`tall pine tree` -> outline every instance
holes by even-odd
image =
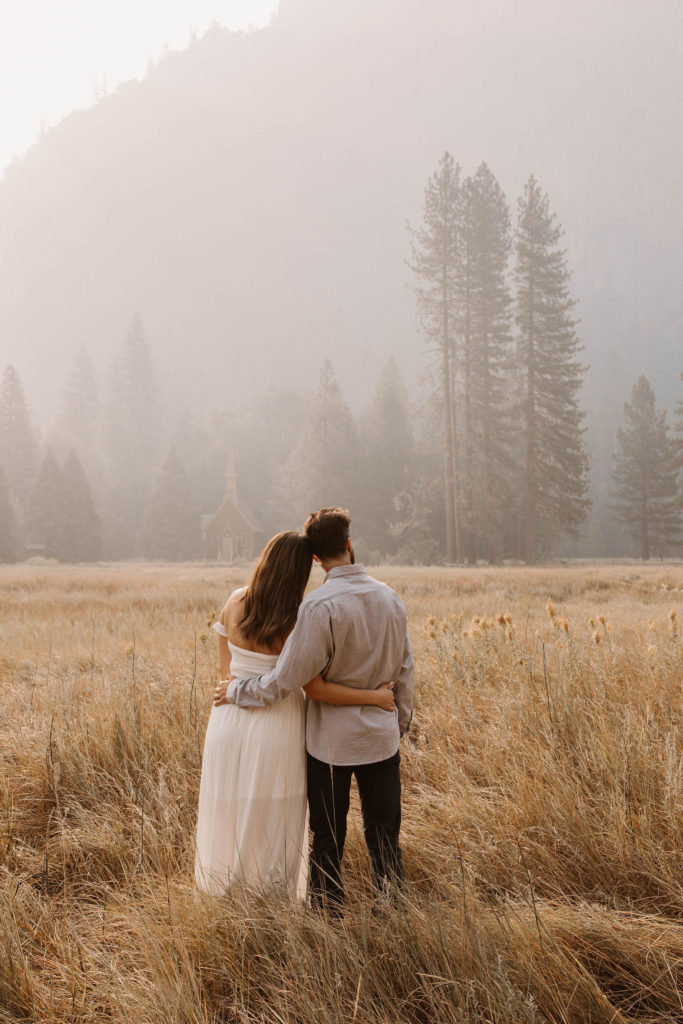
[[[143,551],[146,558],[173,561],[187,561],[198,557],[200,546],[200,513],[195,496],[191,489],[186,473],[176,449],[171,447],[156,482],[150,501],[143,536]]]
[[[518,218],[515,242],[516,319],[517,323],[516,369],[518,374],[522,457],[520,546],[522,556],[527,563],[534,564],[541,546],[547,550],[556,533],[568,533],[574,537],[587,511],[588,460],[583,441],[585,413],[580,409],[579,398],[584,370],[579,358],[583,346],[576,333],[572,311],[575,304],[569,293],[570,276],[564,251],[558,246],[563,232],[550,210],[548,196],[542,192],[535,178],[531,176],[518,203]]]
[[[679,506],[683,509],[683,397],[678,403],[676,409],[675,433],[674,446],[675,460],[678,471]],[[683,371],[679,377],[683,383]]]
[[[61,537],[60,560],[67,562],[90,562],[98,560],[102,555],[102,543],[101,520],[95,508],[88,479],[74,449],[71,449],[62,470],[62,497],[65,519]]]
[[[122,348],[115,359],[109,375],[103,434],[104,449],[108,464],[110,486],[105,505],[105,530],[109,556],[116,558],[128,557],[140,551],[140,533],[157,463],[160,435],[159,408],[154,367],[149,346],[140,317],[136,312],[130,325]]]
[[[21,556],[21,546],[17,519],[9,486],[4,471],[0,465],[0,563],[9,563],[17,561]]]
[[[86,347],[81,345],[64,388],[62,413],[60,419],[60,426],[78,445],[81,450],[87,450],[98,443],[100,431],[100,416],[101,408],[97,375]]]
[[[442,414],[444,446],[444,487],[446,530],[446,561],[451,562],[462,560],[462,545],[459,511],[459,493],[457,458],[457,424],[454,392],[456,343],[458,320],[458,276],[460,263],[458,226],[460,195],[460,170],[447,151],[443,156],[435,173],[429,178],[425,191],[422,226],[418,229],[410,228],[412,256],[409,264],[417,277],[416,298],[422,332],[435,356],[434,373]]]
[[[615,510],[618,517],[628,525],[639,546],[640,554],[643,560],[648,560],[652,552],[660,557],[670,551],[680,532],[681,526],[681,511],[678,502],[677,469],[673,444],[669,438],[665,410],[657,411],[654,391],[646,377],[642,374],[633,388],[630,402],[624,404],[624,426],[617,431],[618,444],[613,475],[615,490]]]
[[[367,522],[363,532],[363,539],[368,547],[382,554],[394,552],[397,543],[389,528],[395,517],[395,500],[404,489],[407,474],[413,469],[413,438],[407,389],[393,356],[384,366],[379,376],[375,393],[370,406],[360,425],[360,432],[365,451],[366,473],[366,498],[364,510]]]
[[[222,428],[210,431],[202,421],[193,417],[186,408],[178,418],[172,441],[187,475],[189,485],[201,513],[213,514],[221,503],[225,487],[225,462],[232,439],[229,432],[224,432]]]
[[[395,554],[389,559],[399,565],[424,565],[433,564],[438,561],[439,549],[432,523],[433,489],[434,479],[427,480],[423,477],[414,480],[410,473],[406,471],[403,488],[394,501],[393,517],[389,528],[396,547]]]
[[[286,465],[283,477],[283,485],[289,492],[293,513],[303,521],[309,513],[320,507],[338,505],[349,508],[354,518],[354,526],[362,526],[362,517],[356,511],[362,501],[363,481],[359,479],[360,449],[356,425],[336,378],[332,364],[328,358],[321,369],[319,387],[314,399],[310,415],[298,445]]]
[[[9,486],[16,500],[24,507],[27,502],[37,469],[38,457],[38,449],[28,406],[21,381],[14,367],[10,365],[5,370],[0,388],[0,462],[4,469]]]
[[[67,524],[67,516],[63,477],[58,462],[52,451],[48,449],[42,460],[28,501],[25,532],[25,539],[28,546],[39,546],[43,548],[46,557],[60,559],[64,553]]]
[[[460,244],[460,266],[458,290],[459,357],[457,363],[462,393],[460,438],[462,451],[461,491],[463,514],[465,557],[472,564],[480,555],[492,561],[501,556],[501,525],[507,502],[506,486],[510,473],[509,441],[511,306],[507,275],[511,244],[509,211],[504,193],[486,163],[482,163],[475,174],[463,182],[459,224]]]

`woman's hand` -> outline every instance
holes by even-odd
[[[214,706],[219,706],[228,703],[226,696],[228,687],[230,683],[235,677],[229,676],[227,678],[220,681],[215,687],[213,701]]]
[[[393,690],[395,685],[394,681],[381,684],[376,690],[372,691],[376,698],[375,705],[383,710],[391,712],[395,709],[395,702]]]

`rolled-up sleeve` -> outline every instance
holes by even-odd
[[[395,684],[394,690],[395,700],[398,712],[398,720],[400,735],[403,736],[410,728],[413,712],[414,662],[411,644],[408,633],[406,631],[404,650],[400,672]]]
[[[333,652],[333,639],[328,609],[320,603],[304,602],[299,611],[296,625],[286,642],[276,666],[266,675],[232,680],[226,694],[227,702],[243,707],[264,707],[284,699],[288,694],[307,683],[327,667]]]

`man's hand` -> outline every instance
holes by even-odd
[[[213,702],[214,706],[218,706],[229,703],[227,702],[226,695],[228,687],[232,681],[232,680],[237,677],[229,676],[227,678],[219,682],[214,689],[214,695]]]

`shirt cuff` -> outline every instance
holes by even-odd
[[[236,686],[239,680],[237,679],[233,679],[228,686],[226,693],[226,701],[231,704],[236,704],[235,696],[236,690]]]

